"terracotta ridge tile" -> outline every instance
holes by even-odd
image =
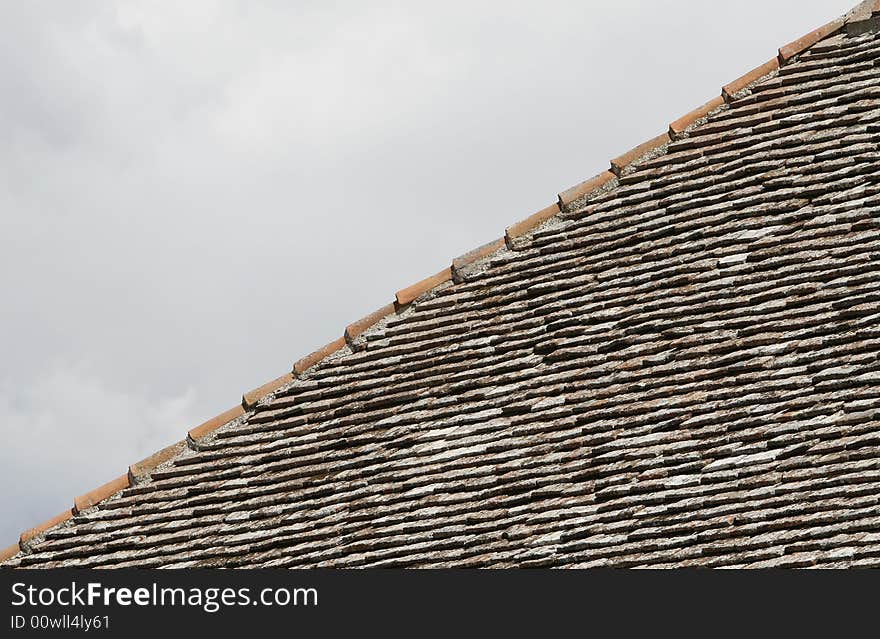
[[[843,16],[845,33],[852,35],[860,35],[866,32],[873,30],[877,22],[877,14],[880,13],[880,0],[865,0]],[[866,30],[861,29],[862,26],[867,26]]]
[[[278,389],[291,382],[295,379],[293,373],[287,373],[243,394],[242,399],[242,407],[246,410],[251,410],[260,399],[278,390]]]
[[[818,42],[845,26],[846,22],[845,17],[840,17],[814,30],[782,47],[778,51],[778,59],[780,64],[784,64],[797,54],[801,53]]]
[[[484,244],[453,259],[451,268],[454,282],[459,282],[459,271],[464,268],[506,247],[506,242],[505,238],[500,238]]]
[[[129,480],[130,484],[134,485],[138,479],[148,476],[156,467],[170,459],[187,448],[186,440],[181,440],[162,449],[145,458],[140,461],[130,465],[128,469]]]
[[[779,69],[779,58],[775,57],[729,83],[722,88],[722,95],[728,104],[734,95],[751,84],[769,74]]]
[[[386,317],[395,313],[396,308],[394,303],[390,302],[379,309],[367,315],[359,320],[348,325],[344,332],[344,336],[347,343],[350,343],[365,331]]]
[[[130,486],[128,474],[126,473],[81,496],[75,498],[73,511],[75,515],[82,512]]]
[[[558,206],[562,209],[574,201],[600,188],[616,177],[614,173],[609,170],[605,171],[565,190],[558,194]]]
[[[505,232],[505,242],[509,247],[512,240],[525,234],[532,230],[547,220],[559,214],[561,210],[558,203],[553,203],[528,217],[508,227]]]
[[[300,374],[325,358],[346,346],[346,341],[344,336],[333,341],[319,349],[297,361],[294,365],[293,369],[295,374]]]
[[[451,267],[447,267],[436,274],[426,278],[410,286],[400,290],[396,293],[395,298],[398,306],[405,306],[430,290],[443,283],[452,279],[452,272]]]
[[[845,24],[856,23],[864,21],[871,20],[874,14],[880,12],[880,0],[863,0],[858,4],[842,16]]]
[[[669,124],[669,134],[672,139],[684,132],[686,129],[697,121],[708,116],[711,112],[726,104],[723,96],[719,95],[714,98]]]
[[[19,544],[14,544],[4,549],[0,550],[0,563],[4,562],[10,559],[19,553],[21,549]]]
[[[611,160],[611,171],[619,177],[621,172],[634,161],[653,150],[664,145],[669,143],[671,139],[668,132],[665,132],[660,135],[653,138],[637,146],[623,154]]]
[[[24,548],[26,543],[32,539],[41,535],[50,529],[70,520],[73,516],[73,511],[68,509],[58,515],[40,524],[21,533],[19,540],[19,547]]]
[[[197,440],[242,415],[246,412],[242,405],[237,405],[224,412],[204,422],[198,426],[188,431],[188,438],[193,441]]]

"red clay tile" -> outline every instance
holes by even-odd
[[[504,237],[500,239],[487,243],[468,252],[454,259],[452,263],[452,271],[454,279],[459,270],[505,247],[506,243]]]
[[[506,229],[505,236],[506,242],[508,243],[515,238],[524,235],[547,220],[555,216],[561,211],[558,203],[554,203],[524,219],[512,225]]]
[[[870,20],[872,16],[872,13],[878,11],[880,8],[880,0],[872,2],[866,0],[847,13],[843,18],[845,24],[856,23],[863,21]]]
[[[19,544],[15,544],[0,551],[0,563],[9,560],[21,551]]]
[[[845,19],[841,17],[826,24],[784,46],[779,49],[778,58],[780,63],[785,63],[796,55],[804,51],[841,28],[845,25]]]
[[[21,533],[19,541],[19,544],[22,548],[26,542],[42,534],[48,530],[71,519],[73,515],[73,511],[69,509],[56,516],[46,521],[41,524]]]
[[[181,440],[151,455],[140,461],[130,465],[128,471],[130,484],[135,484],[138,479],[148,476],[156,467],[172,458],[187,448],[186,440]]]
[[[127,473],[85,494],[74,499],[74,513],[80,513],[108,498],[120,491],[130,486],[128,474]]]
[[[294,365],[294,373],[299,375],[328,356],[336,352],[346,346],[346,341],[344,336],[343,336],[297,361]]]
[[[611,159],[612,172],[619,175],[622,170],[634,161],[652,150],[672,141],[667,131],[636,147],[612,160]]]
[[[245,413],[244,409],[240,404],[210,419],[198,426],[188,431],[189,438],[193,440],[197,440]]]
[[[452,276],[451,267],[447,267],[441,271],[412,285],[397,292],[395,297],[396,301],[399,306],[404,306],[410,303],[420,296],[444,282],[451,280]]]
[[[722,88],[722,95],[728,103],[732,96],[759,79],[779,69],[779,57],[774,58],[756,68],[726,85]]]
[[[558,194],[558,206],[562,208],[581,197],[601,187],[616,177],[611,171],[606,170],[601,173],[570,188]]]
[[[720,95],[690,112],[673,122],[669,126],[669,133],[670,137],[674,137],[680,134],[697,121],[705,117],[711,112],[725,104],[724,98]]]
[[[287,384],[293,381],[294,377],[292,373],[287,373],[242,395],[242,406],[247,410],[252,409],[260,399],[272,393]]]
[[[395,304],[392,302],[373,312],[359,320],[347,326],[344,332],[344,336],[347,342],[351,342],[353,340],[365,331],[387,316],[395,313]]]

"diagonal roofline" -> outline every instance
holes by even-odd
[[[438,287],[461,282],[469,269],[501,250],[517,248],[522,237],[529,235],[561,214],[581,209],[590,198],[614,189],[622,179],[645,161],[663,153],[670,143],[687,136],[691,130],[706,122],[709,116],[748,94],[751,87],[777,73],[779,69],[817,43],[842,31],[855,34],[880,27],[880,0],[864,0],[847,13],[779,48],[774,57],[722,87],[719,95],[670,123],[667,131],[610,160],[610,168],[559,193],[555,202],[505,229],[504,236],[474,249],[452,260],[451,266],[396,292],[391,302],[345,327],[342,336],[295,362],[291,371],[242,395],[241,403],[189,430],[185,438],[129,466],[126,473],[74,499],[72,508],[22,533],[16,543],[0,551],[0,562],[5,562],[20,553],[29,551],[48,531],[69,521],[75,516],[94,507],[124,490],[148,480],[153,471],[187,450],[200,450],[199,441],[220,428],[242,419],[260,402],[293,385],[297,380],[307,378],[312,370],[326,360],[364,348],[356,339],[385,318],[403,313],[415,302]]]

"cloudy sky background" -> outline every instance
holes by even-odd
[[[241,393],[289,370],[294,360],[340,335],[345,325],[391,300],[396,290],[448,265],[454,256],[501,235],[505,227],[554,201],[556,193],[607,167],[608,159],[665,130],[667,123],[719,93],[720,86],[770,58],[778,47],[848,10],[856,0],[743,0],[738,3],[668,0],[418,3],[293,1],[73,2],[8,0],[0,3],[0,439],[0,548],[14,542],[22,531],[70,507],[74,497],[124,472],[127,465],[182,437],[189,428],[239,402]]]

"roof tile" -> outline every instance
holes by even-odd
[[[73,515],[72,509],[67,510],[35,527],[23,532],[20,536],[19,545],[23,548],[28,541],[43,534],[46,531],[71,519]]]
[[[509,245],[512,240],[525,234],[532,230],[544,222],[559,214],[560,210],[559,204],[555,203],[546,207],[524,219],[512,225],[506,229],[505,236],[506,243]]]
[[[400,290],[396,294],[396,301],[399,306],[406,306],[422,295],[443,283],[452,279],[452,274],[451,267],[447,267],[436,274],[422,280],[410,286]]]
[[[720,95],[676,120],[669,125],[669,133],[671,138],[681,134],[690,126],[699,120],[708,116],[709,113],[725,104],[724,97]]]
[[[844,16],[843,17],[846,24],[862,22],[871,20],[873,12],[877,11],[880,6],[880,0],[864,0]]]
[[[845,20],[842,16],[818,28],[803,36],[780,48],[778,54],[779,62],[784,63],[796,55],[804,51],[813,45],[842,28],[845,24]]]
[[[506,247],[505,237],[489,242],[461,255],[453,260],[452,269],[453,279],[458,282],[459,271],[472,264]]]
[[[218,428],[237,418],[245,413],[245,409],[239,404],[193,428],[188,433],[189,438],[193,440],[197,440],[209,434]]]
[[[767,75],[779,69],[779,61],[778,56],[774,58],[743,75],[723,87],[722,94],[725,100],[729,102],[733,96],[753,83]]]
[[[4,549],[0,550],[0,562],[6,561],[10,559],[19,553],[21,549],[18,544],[14,544]]]
[[[361,334],[368,329],[386,317],[395,313],[395,304],[392,302],[373,312],[359,320],[347,326],[344,332],[345,339],[349,344]]]
[[[558,207],[564,208],[576,200],[598,189],[612,181],[616,176],[610,171],[606,170],[599,174],[574,186],[573,186],[558,194]]]
[[[622,171],[633,162],[650,152],[664,145],[669,143],[671,139],[668,132],[664,133],[635,147],[627,152],[611,160],[612,171],[619,176]]]
[[[346,341],[344,336],[333,341],[321,348],[295,362],[293,369],[295,374],[300,374],[304,372],[327,357],[340,350],[346,346]]]
[[[80,513],[130,486],[128,472],[87,493],[74,499],[74,513]]]
[[[287,384],[293,381],[294,377],[292,373],[287,373],[246,393],[242,397],[242,405],[245,410],[251,410],[260,399],[272,393]]]
[[[135,484],[137,480],[147,476],[158,466],[174,457],[187,448],[186,440],[181,440],[145,458],[140,461],[130,465],[128,470],[130,484]]]

